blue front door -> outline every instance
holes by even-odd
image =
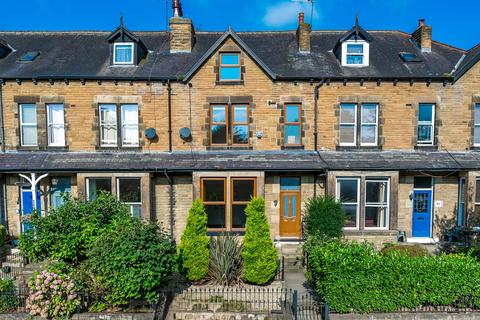
[[[432,199],[432,190],[414,190],[413,197],[413,203],[412,226],[412,237],[431,237],[431,221]]]
[[[71,192],[70,178],[68,177],[59,177],[57,181],[56,185],[52,186],[51,201],[51,207],[54,209],[59,207],[64,204],[64,200],[63,195]]]
[[[33,211],[33,207],[32,194],[30,188],[26,188],[22,190],[22,216],[26,216],[31,215]],[[28,219],[26,220],[22,220],[22,232],[26,232],[26,231],[31,229],[31,224]],[[37,207],[38,211],[41,211],[41,206],[40,191],[37,191]]]

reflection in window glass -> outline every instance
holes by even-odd
[[[362,104],[361,107],[361,145],[377,145],[377,116],[378,104]]]
[[[117,64],[133,64],[133,44],[129,43],[131,44],[116,44],[114,45],[115,55],[114,63]]]
[[[286,105],[285,110],[285,145],[301,145],[301,110],[300,105]]]
[[[347,228],[357,228],[357,223],[359,200],[359,192],[358,188],[359,178],[342,178],[337,180],[337,198],[342,204],[347,216],[347,220],[345,226]]]
[[[341,104],[340,107],[339,140],[340,145],[354,145],[356,142],[356,104]]]
[[[227,118],[226,106],[212,106],[211,110],[212,114],[212,121],[211,132],[212,144],[227,144],[227,122],[226,118]]]
[[[20,104],[20,116],[21,138],[21,142],[22,146],[37,146],[37,125],[36,104]]]
[[[233,108],[233,144],[248,144],[248,110],[247,106],[241,105],[234,105]]]
[[[205,178],[206,179],[202,179],[202,198],[205,208],[207,215],[207,227],[215,229],[224,229],[226,226],[225,213],[226,204],[225,197],[226,189],[226,179],[222,178],[209,179]]]
[[[366,186],[365,197],[365,228],[387,228],[388,212],[389,209],[388,204],[389,182],[388,180],[368,180],[368,178],[365,182]]]
[[[418,125],[417,129],[418,131],[418,135],[417,140],[419,144],[433,144],[434,124],[434,104],[420,104],[418,112]]]
[[[88,192],[88,201],[92,201],[96,199],[97,195],[102,191],[111,193],[112,191],[112,183],[111,178],[89,178],[88,180],[87,178]]]
[[[241,70],[239,60],[239,53],[221,53],[220,56],[220,81],[237,81],[241,80]]]
[[[117,180],[118,186],[118,199],[129,207],[130,212],[134,217],[141,218],[141,203],[142,205],[141,197],[141,178],[120,178]]]
[[[246,218],[245,209],[249,202],[255,195],[255,178],[231,178],[232,188],[232,204],[231,208],[232,212],[232,228],[245,228]]]

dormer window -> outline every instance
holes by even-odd
[[[368,66],[369,62],[369,43],[365,41],[346,40],[342,45],[342,66],[357,66],[361,67],[364,66]]]
[[[129,65],[133,64],[134,60],[134,52],[133,54],[134,48],[134,44],[132,43],[128,43],[120,42],[118,43],[114,43],[114,56],[113,58],[114,64],[123,65]]]

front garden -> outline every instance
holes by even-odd
[[[247,297],[253,286],[270,284],[277,276],[278,260],[277,253],[270,236],[269,226],[265,214],[265,204],[262,198],[252,199],[246,209],[247,220],[244,239],[240,239],[230,234],[220,234],[211,238],[207,236],[207,215],[201,200],[195,201],[190,209],[186,228],[177,247],[158,224],[131,217],[126,207],[109,194],[99,194],[92,203],[66,197],[64,205],[52,211],[45,217],[38,217],[34,213],[31,221],[33,228],[20,238],[20,250],[32,262],[40,262],[46,266],[29,280],[26,300],[22,301],[14,282],[10,280],[0,281],[0,312],[16,311],[21,307],[32,315],[52,319],[68,317],[79,312],[101,312],[152,311],[152,306],[156,306],[162,294],[173,289],[178,284],[196,285],[196,289],[217,287],[217,295],[230,290],[218,289],[230,286],[242,287],[242,298]],[[208,303],[217,302],[221,309],[247,309],[248,299],[225,300],[221,297],[211,302],[210,291],[204,291]],[[277,289],[278,296],[283,293]]]
[[[307,277],[315,293],[329,304],[330,311],[338,313],[405,312],[430,311],[471,311],[480,310],[480,263],[474,249],[459,253],[441,253],[437,255],[431,255],[420,246],[390,244],[381,250],[376,250],[372,244],[347,241],[342,238],[342,223],[343,215],[340,204],[334,199],[326,197],[313,200],[309,203],[305,219],[307,236],[305,247],[308,264]]]

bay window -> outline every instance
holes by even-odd
[[[37,146],[38,142],[37,141],[37,112],[35,104],[19,104],[20,114],[20,138],[22,146]]]
[[[47,115],[48,137],[48,146],[65,146],[65,127],[64,108],[64,104],[47,104]]]
[[[245,228],[246,220],[245,209],[252,198],[256,193],[256,178],[239,177],[231,178],[218,177],[220,178],[201,178],[201,196],[207,215],[207,227],[212,231],[240,231]]]

